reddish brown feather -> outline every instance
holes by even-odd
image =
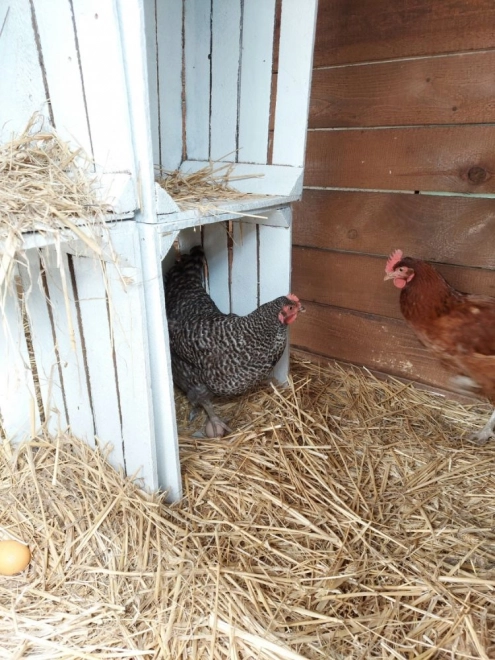
[[[401,290],[400,301],[402,314],[411,326],[422,343],[430,349],[457,374],[470,377],[479,386],[479,393],[487,397],[491,402],[495,404],[495,298],[463,293],[455,289],[428,263],[407,257],[401,260],[408,267],[414,269],[415,276]]]

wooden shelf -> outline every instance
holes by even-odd
[[[240,200],[211,203],[212,210],[206,214],[196,210],[179,211],[173,214],[157,214],[160,229],[164,229],[168,232],[230,220],[236,220],[278,226],[271,220],[262,214],[266,211],[270,211],[276,208],[288,205],[299,198],[299,195],[285,196],[274,196],[254,197]]]

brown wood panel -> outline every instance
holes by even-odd
[[[323,69],[314,71],[310,104],[309,124],[310,128],[386,126],[437,124],[489,123],[495,121],[495,101],[493,92],[495,84],[495,51],[482,53],[467,54]]]
[[[316,67],[339,64],[474,50],[495,48],[495,3],[491,0],[323,0],[319,2],[314,62]]]
[[[308,303],[305,312],[291,328],[291,343],[293,347],[335,359],[341,360],[421,382],[437,387],[449,389],[449,373],[426,351],[403,321],[360,314],[321,305]]]
[[[464,197],[320,190],[304,190],[302,201],[294,205],[293,243],[297,245],[365,253],[373,255],[386,255],[394,248],[398,247],[413,256],[429,260],[475,267],[495,268],[495,199]]]
[[[305,179],[305,186],[397,190],[442,191],[473,193],[495,193],[495,126],[472,126],[432,127],[349,130],[308,131]]]
[[[293,253],[292,289],[303,301],[310,301],[377,315],[402,319],[399,304],[399,290],[390,282],[384,282],[386,258],[295,247]],[[495,271],[439,264],[435,267],[452,285],[462,291],[495,296]]]

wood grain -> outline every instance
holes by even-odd
[[[329,66],[339,64],[474,50],[494,48],[495,4],[492,0],[375,0],[326,0],[319,3],[319,7],[315,51],[315,67]]]
[[[301,299],[362,312],[401,319],[402,317],[399,306],[399,292],[391,282],[384,282],[385,258],[296,247],[293,251],[293,265],[292,288]],[[459,290],[474,293],[495,296],[495,272],[476,268],[470,268],[441,264],[437,264],[436,268],[449,282]]]
[[[437,263],[438,270],[458,289],[495,296],[495,255],[492,247],[495,227],[495,203],[493,199],[405,192],[495,194],[495,103],[493,96],[495,61],[495,4],[490,0],[372,0],[327,0],[319,4],[305,174],[305,187],[344,189],[340,190],[305,190],[302,202],[294,206],[292,289],[305,301],[306,311],[290,331],[293,346],[313,354],[352,363],[438,388],[450,389],[450,374],[424,349],[401,317],[397,290],[383,281],[385,257],[394,248]]]
[[[313,76],[309,121],[310,128],[413,125],[434,124],[488,123],[495,121],[495,102],[493,92],[495,80],[495,51],[484,53],[467,54],[315,70]]]
[[[276,0],[275,7],[274,34],[273,43],[272,70],[274,73],[278,71],[279,59],[279,52],[280,30],[281,26],[282,4],[282,0]]]
[[[495,126],[470,126],[399,128],[351,130],[308,131],[305,186],[372,189],[479,193],[495,193]]]
[[[481,198],[344,191],[305,190],[302,201],[294,205],[293,241],[295,245],[341,250],[386,256],[393,248],[399,247],[411,255],[430,260],[481,268],[495,268],[495,258],[493,238],[495,234],[495,200]]]
[[[274,35],[273,42],[272,67],[272,73],[270,97],[269,124],[267,163],[273,165],[273,145],[275,118],[278,74],[280,34],[281,20],[282,0],[276,0],[275,5]]]
[[[403,321],[356,313],[322,305],[307,303],[305,314],[301,315],[291,330],[291,343],[293,347],[331,358],[348,362],[407,378],[434,386],[449,389],[449,373],[421,345],[412,332]]]

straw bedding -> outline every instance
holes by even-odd
[[[185,499],[170,507],[159,494],[147,495],[107,465],[103,449],[92,450],[69,436],[35,438],[16,451],[5,444],[1,456],[1,530],[29,542],[34,556],[25,574],[0,580],[0,658],[211,658],[220,659],[495,658],[495,562],[494,537],[495,453],[492,445],[476,448],[464,439],[474,425],[481,425],[483,406],[467,407],[392,380],[383,382],[362,371],[314,365],[295,358],[290,386],[283,390],[270,387],[223,406],[221,413],[238,432],[222,440],[195,438],[185,426],[180,440]],[[189,408],[179,396],[178,413],[182,426]]]
[[[97,255],[101,256],[101,237],[105,227],[105,214],[112,211],[109,204],[99,199],[98,184],[90,159],[79,149],[73,149],[50,127],[45,128],[45,119],[35,113],[22,133],[0,147],[0,283],[11,284],[16,261],[20,260],[25,234],[35,231],[55,238],[57,246],[63,238],[78,238]]]
[[[174,200],[181,210],[196,210],[203,214],[207,214],[222,210],[219,204],[223,202],[248,199],[263,196],[238,191],[231,185],[240,180],[263,177],[263,174],[239,175],[233,175],[234,163],[221,163],[217,161],[211,161],[208,165],[195,172],[186,173],[178,169],[173,171],[158,170],[157,182]],[[239,216],[247,214],[239,212]]]

